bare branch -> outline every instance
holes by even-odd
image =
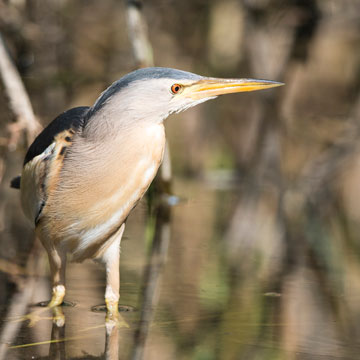
[[[127,8],[126,13],[129,38],[132,47],[136,65],[137,68],[142,67],[149,67],[154,66],[153,52],[151,44],[148,38],[148,34],[147,25],[141,10],[143,5],[141,0],[127,0],[126,4]],[[172,171],[170,153],[168,142],[166,142],[164,157],[162,165],[159,170],[160,176],[156,178],[160,182],[158,188],[163,192],[170,192],[170,188],[172,175]]]
[[[8,147],[11,149],[15,149],[18,143],[20,137],[21,131],[25,130],[28,143],[31,143],[36,135],[40,131],[41,126],[34,114],[30,100],[23,83],[17,70],[10,58],[5,46],[2,36],[0,35],[0,74],[10,103],[10,107],[16,119],[16,122],[9,125],[10,136],[8,140]]]
[[[128,29],[129,39],[131,43],[136,64],[137,67],[146,67],[153,66],[154,64],[152,47],[148,39],[148,34],[146,22],[144,19],[141,11],[142,7],[142,2],[138,0],[128,0],[126,13],[127,23]]]

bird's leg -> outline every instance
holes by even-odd
[[[111,245],[107,248],[102,257],[105,264],[106,270],[106,284],[105,299],[107,310],[107,318],[116,318],[118,315],[118,303],[120,295],[119,291],[120,287],[120,244],[123,233],[125,228],[125,223],[120,228],[113,236]]]
[[[52,283],[53,286],[52,291],[52,297],[47,307],[54,307],[62,304],[65,294],[65,278],[66,256],[66,252],[64,249],[53,247],[47,249],[50,266]]]
[[[53,285],[52,297],[49,303],[44,307],[43,303],[40,303],[41,308],[31,312],[28,314],[14,320],[15,322],[29,320],[29,327],[34,326],[39,320],[49,319],[49,317],[44,317],[40,315],[50,308],[52,311],[52,317],[50,317],[56,325],[60,327],[64,325],[65,321],[65,318],[61,308],[58,306],[62,304],[65,293],[65,274],[66,252],[65,250],[58,248],[47,246],[43,242],[48,254],[51,272],[51,277]]]

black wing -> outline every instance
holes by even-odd
[[[77,130],[84,125],[85,115],[90,107],[84,106],[70,109],[61,114],[52,121],[36,138],[29,148],[26,154],[23,165],[32,160],[36,156],[41,154],[54,140],[56,135],[66,130],[72,129]]]
[[[30,161],[35,157],[41,154],[55,139],[56,135],[66,130],[72,129],[76,131],[84,125],[85,121],[85,116],[89,109],[90,108],[86,106],[69,109],[57,117],[36,137],[34,141],[29,148],[26,154],[24,161],[23,166]],[[11,180],[10,187],[20,189],[20,176],[19,176]]]

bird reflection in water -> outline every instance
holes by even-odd
[[[42,318],[41,320],[47,320],[52,319],[51,335],[50,340],[48,340],[32,343],[10,346],[9,351],[22,348],[32,348],[36,346],[41,346],[49,344],[48,359],[64,359],[69,358],[66,348],[67,343],[90,338],[92,331],[101,328],[105,328],[105,345],[104,354],[98,357],[88,354],[86,350],[82,352],[86,354],[82,357],[76,357],[76,359],[107,359],[112,360],[119,359],[119,328],[128,328],[129,326],[119,313],[117,320],[111,319],[107,320],[104,324],[94,327],[79,329],[76,331],[77,335],[75,336],[66,337],[66,323],[64,314],[61,306],[51,307],[52,316]],[[31,359],[42,359],[44,356],[36,357],[32,354]],[[6,360],[6,357],[0,358],[2,359]],[[32,352],[28,351],[28,355]]]

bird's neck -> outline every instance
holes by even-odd
[[[115,160],[122,158],[128,154],[132,154],[136,157],[146,156],[150,153],[161,162],[165,143],[165,133],[164,126],[162,122],[157,123],[145,120],[131,121],[123,121],[122,117],[115,118],[114,116],[109,118],[93,118],[86,126],[83,132],[81,142],[90,149],[94,149],[99,154],[105,158],[109,157]]]
[[[161,132],[164,133],[163,122],[163,118],[152,118],[148,117],[142,118],[132,116],[129,111],[122,109],[107,109],[107,111],[98,111],[92,116],[91,116],[83,130],[83,137],[87,140],[93,142],[97,142],[112,141],[120,136],[122,138],[125,136],[140,135],[140,131],[148,131],[145,129],[161,129]]]

